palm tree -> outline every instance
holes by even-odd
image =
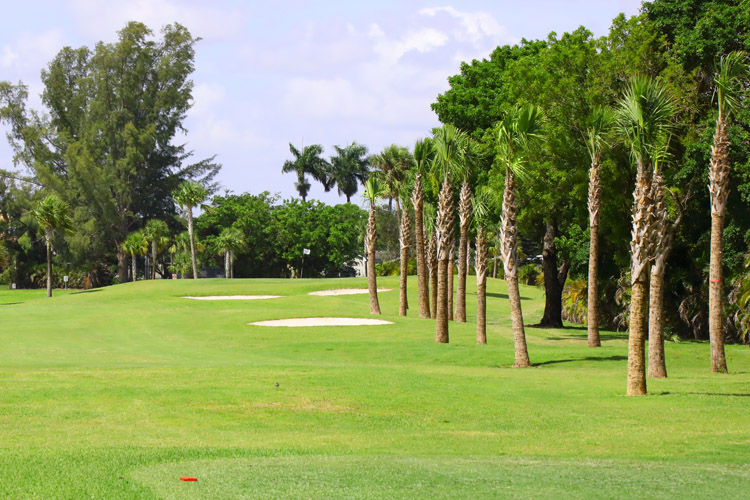
[[[435,229],[437,244],[437,257],[438,261],[437,280],[436,343],[449,343],[448,320],[449,315],[448,302],[448,264],[454,239],[453,235],[455,215],[451,178],[463,165],[468,136],[463,132],[451,125],[445,125],[436,131],[434,139],[435,151],[434,169],[438,178],[442,179],[442,184],[439,195]]]
[[[135,283],[137,274],[136,259],[139,256],[145,256],[148,252],[149,246],[149,242],[146,236],[141,231],[129,233],[122,245],[122,250],[131,256],[132,268],[132,281]]]
[[[193,279],[198,279],[197,268],[197,261],[196,257],[192,209],[202,203],[206,198],[208,194],[204,186],[197,182],[185,181],[173,193],[173,197],[180,207],[186,209],[187,213],[189,241],[190,241],[191,260],[193,275]]]
[[[325,188],[329,190],[336,186],[339,194],[347,197],[347,203],[350,203],[351,197],[357,192],[359,183],[364,183],[369,173],[369,160],[367,157],[367,147],[354,142],[343,148],[334,145],[337,154],[331,158],[330,166],[327,175]]]
[[[647,304],[646,291],[649,281],[649,267],[653,254],[654,243],[659,236],[654,212],[652,162],[654,153],[671,129],[675,108],[674,102],[664,86],[649,78],[640,77],[633,79],[619,103],[617,111],[617,129],[629,148],[637,169],[632,219],[631,260],[631,302],[630,306],[627,395],[646,395],[645,340],[644,317]]]
[[[605,145],[605,137],[614,121],[614,112],[608,108],[599,107],[594,109],[590,118],[590,123],[587,129],[586,143],[591,159],[591,165],[589,171],[588,206],[590,225],[590,239],[588,285],[588,347],[601,347],[598,323],[598,271],[599,249],[598,242],[599,214],[601,206],[601,158],[602,150]]]
[[[159,246],[163,243],[162,240],[166,238],[169,233],[169,229],[165,221],[153,219],[147,222],[144,228],[143,233],[151,245],[152,260],[151,275],[151,279],[155,279]]]
[[[380,172],[380,179],[384,186],[384,191],[383,196],[389,198],[389,209],[391,208],[392,200],[396,200],[396,208],[399,213],[401,211],[400,202],[400,191],[406,182],[409,170],[413,167],[415,162],[414,158],[407,148],[393,144],[385,148],[381,153],[370,158],[370,164],[374,170]]]
[[[488,245],[486,232],[491,204],[491,194],[489,190],[485,189],[478,192],[472,204],[473,218],[476,228],[476,247],[475,260],[477,295],[477,344],[486,344],[486,289],[487,267]]]
[[[51,262],[52,240],[54,233],[61,230],[70,232],[72,229],[72,223],[69,213],[69,209],[68,205],[55,195],[49,195],[40,202],[37,205],[30,213],[39,225],[44,234],[46,246],[47,262],[47,297],[52,297],[52,266]]]
[[[417,273],[419,304],[419,318],[430,318],[430,308],[427,265],[425,257],[424,218],[423,210],[424,204],[424,198],[423,177],[430,165],[434,156],[434,150],[431,138],[417,140],[414,149],[414,181],[412,193],[412,202],[415,214],[415,246],[417,265]]]
[[[399,315],[406,316],[408,308],[407,288],[408,266],[408,257],[410,245],[411,229],[411,220],[409,212],[406,206],[408,198],[408,190],[402,186],[399,194],[404,196],[404,208],[401,212],[401,221],[399,233],[400,249],[400,283],[399,306]]]
[[[429,270],[429,287],[430,299],[429,297],[430,313],[432,318],[437,318],[438,271],[437,246],[436,223],[436,216],[437,210],[433,204],[428,204],[424,206],[425,224],[425,235],[427,240],[426,259],[426,265]]]
[[[466,281],[468,266],[468,253],[469,249],[468,232],[471,221],[472,211],[472,194],[470,184],[474,155],[474,143],[469,141],[463,165],[459,172],[462,183],[460,191],[459,204],[459,230],[460,228],[459,247],[458,278],[455,313],[455,320],[459,322],[466,322]]]
[[[366,235],[366,243],[368,255],[367,269],[368,273],[368,287],[370,303],[370,314],[381,314],[377,292],[377,288],[375,264],[375,254],[377,237],[375,217],[375,201],[382,196],[384,190],[382,185],[377,176],[370,176],[365,183],[365,196],[369,202],[369,216]]]
[[[541,110],[537,107],[528,105],[521,107],[517,106],[508,111],[498,125],[497,158],[505,174],[505,184],[503,198],[500,233],[501,251],[508,291],[514,340],[515,359],[514,366],[519,367],[530,366],[525,334],[518,281],[518,273],[516,211],[516,177],[524,177],[530,143],[539,137],[542,115]]]
[[[233,267],[235,256],[235,252],[241,251],[245,246],[244,236],[241,230],[235,227],[228,227],[221,232],[217,240],[219,255],[224,255],[225,261],[225,278],[234,278]]]
[[[330,189],[327,183],[327,177],[328,163],[321,156],[324,150],[321,145],[315,144],[305,147],[300,151],[290,143],[289,147],[294,159],[285,161],[282,167],[282,173],[297,173],[297,180],[295,187],[303,201],[305,201],[311,186],[307,180],[306,175],[310,175],[317,181],[322,183],[326,191]]]
[[[715,94],[718,112],[709,172],[709,189],[711,204],[711,238],[709,284],[709,331],[711,350],[711,371],[715,373],[727,373],[727,367],[724,346],[724,321],[722,304],[723,288],[723,275],[722,262],[723,244],[722,240],[725,212],[729,191],[729,175],[731,168],[729,157],[728,119],[740,106],[745,89],[744,80],[748,73],[747,56],[741,52],[734,52],[722,57],[714,78]]]

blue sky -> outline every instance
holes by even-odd
[[[458,72],[460,61],[486,57],[494,47],[527,39],[545,38],[550,31],[565,32],[584,25],[597,35],[605,35],[612,19],[619,13],[637,14],[639,0],[546,0],[388,1],[244,1],[116,0],[108,2],[93,0],[25,1],[4,5],[0,26],[0,80],[22,81],[30,87],[31,106],[40,110],[40,71],[63,46],[94,45],[98,40],[115,41],[117,31],[129,20],[142,21],[154,30],[175,20],[187,26],[193,35],[203,38],[196,47],[194,103],[186,122],[188,133],[181,139],[200,159],[215,154],[224,167],[218,179],[226,189],[237,193],[269,191],[287,197],[296,195],[293,175],[281,175],[281,166],[289,156],[288,144],[323,144],[326,156],[337,146],[357,140],[375,152],[392,143],[410,146],[439,122],[429,107],[439,93],[447,90],[447,77]],[[345,200],[313,183],[312,196],[333,204]],[[12,166],[12,153],[4,140],[0,144],[0,169]]]

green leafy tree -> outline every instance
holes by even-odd
[[[47,262],[47,297],[52,297],[52,240],[55,233],[59,231],[72,231],[72,223],[69,213],[69,208],[67,204],[61,200],[55,195],[49,195],[42,200],[31,212],[31,214],[38,224],[44,235],[46,248]]]

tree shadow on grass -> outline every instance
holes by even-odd
[[[5,306],[14,305],[22,304],[24,302],[11,302],[9,303],[0,303],[1,306]]]
[[[684,392],[674,393],[667,391],[663,392],[652,393],[657,396],[677,396],[686,395],[709,396],[732,397],[750,397],[750,393],[720,393],[708,392],[704,393],[700,392]]]
[[[600,337],[601,341],[616,340],[623,340],[628,339],[628,332],[600,332]],[[569,334],[556,336],[546,337],[546,340],[579,340],[584,341],[588,339],[588,334],[577,334],[572,332]],[[555,328],[554,330],[584,330],[586,329],[566,327],[562,329]]]
[[[572,362],[593,361],[620,361],[627,360],[627,356],[617,355],[606,357],[601,357],[589,356],[581,358],[571,359],[552,360],[538,363],[533,363],[533,366],[542,366],[549,365]]]
[[[82,290],[84,291],[71,292],[70,295],[82,294],[89,293],[101,292],[101,289],[93,289],[91,290]]]
[[[493,293],[487,292],[486,295],[488,297],[499,298],[503,299],[507,299],[510,297],[506,294],[498,293]],[[531,300],[531,299],[527,297],[521,296],[520,299],[523,300]]]

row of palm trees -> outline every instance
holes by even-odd
[[[645,339],[649,338],[648,377],[666,377],[662,316],[665,264],[690,191],[678,197],[665,187],[663,169],[668,163],[671,136],[674,132],[678,109],[674,99],[660,82],[644,77],[634,78],[614,108],[594,108],[588,123],[587,141],[590,157],[588,206],[591,232],[589,265],[588,346],[600,347],[597,298],[598,233],[601,205],[601,163],[613,142],[624,144],[630,151],[636,174],[632,212],[630,320],[627,395],[646,394]],[[477,145],[463,132],[447,124],[430,137],[416,142],[412,162],[404,162],[400,174],[376,168],[365,184],[370,207],[370,216],[367,231],[371,313],[379,313],[374,268],[375,223],[374,210],[376,197],[411,198],[415,219],[417,279],[420,318],[436,318],[436,342],[449,342],[449,319],[466,322],[465,302],[469,227],[473,223],[476,229],[477,319],[477,343],[486,343],[486,306],[487,214],[500,197],[486,186],[472,186],[477,162]],[[514,367],[530,366],[518,285],[517,216],[516,184],[527,181],[531,149],[540,138],[543,115],[539,108],[527,105],[510,108],[495,129],[494,141],[495,163],[505,175],[499,231],[500,252],[507,282],[515,350]],[[737,52],[722,58],[715,79],[718,115],[709,171],[712,219],[710,285],[711,370],[715,372],[727,372],[723,337],[721,239],[728,188],[729,166],[727,121],[740,104],[749,73],[745,54]],[[456,212],[458,216],[458,282],[454,318],[450,300]],[[402,251],[400,313],[406,315],[405,261],[409,253]],[[435,210],[425,204],[425,183],[440,186]],[[400,209],[402,249],[408,248],[409,211]],[[674,196],[676,216],[668,215],[666,195]],[[454,207],[457,190],[459,207]]]

